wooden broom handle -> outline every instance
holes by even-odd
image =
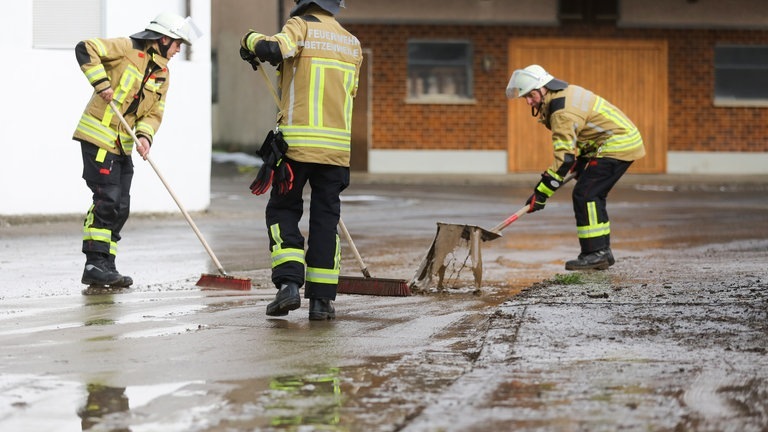
[[[366,278],[370,278],[371,276],[351,237],[351,236],[345,225],[343,221],[340,216],[339,220],[338,225],[342,232],[345,238],[353,252],[361,268],[362,273]]]
[[[204,238],[202,234],[174,192],[149,155],[142,157],[149,163],[175,202],[188,223],[192,228],[216,266],[221,275],[227,275],[221,264]],[[127,122],[114,103],[114,101],[110,101],[109,104],[112,109],[121,122],[124,127],[129,133],[138,147],[142,145],[132,128]]]

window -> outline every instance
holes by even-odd
[[[33,48],[73,49],[78,42],[85,39],[104,36],[102,12],[102,0],[33,0]]]
[[[720,45],[715,47],[715,75],[714,104],[720,106],[768,106],[768,46],[744,45]]]
[[[559,0],[558,5],[558,17],[561,22],[615,22],[618,17],[618,0]]]
[[[468,41],[422,41],[414,40],[408,42],[408,60],[407,101],[417,103],[462,103],[473,102],[472,47]]]

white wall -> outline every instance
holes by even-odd
[[[3,126],[0,135],[0,215],[85,213],[91,201],[91,194],[81,177],[82,163],[79,144],[70,138],[93,90],[81,72],[75,58],[73,49],[32,49],[32,0],[0,2],[0,48],[4,54],[0,77],[3,87],[0,117]],[[170,61],[171,81],[163,123],[154,140],[151,157],[184,205],[190,211],[206,209],[210,202],[211,120],[210,33],[210,0],[192,0],[192,17],[205,35],[195,43],[190,62],[184,59],[183,53],[178,54]],[[160,12],[168,11],[184,15],[184,0],[151,0],[113,1],[103,0],[106,37],[122,37],[140,31]],[[132,212],[175,212],[178,208],[148,163],[134,154],[135,173],[132,191]]]
[[[466,151],[444,150],[374,150],[369,153],[369,173],[395,173],[440,174],[450,173],[463,174],[508,174],[507,166],[508,156],[507,151]],[[667,174],[705,174],[720,175],[725,174],[768,175],[768,153],[726,152],[667,152]],[[543,171],[547,167],[531,167],[530,172]]]

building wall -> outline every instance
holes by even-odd
[[[277,0],[215,0],[212,15],[212,50],[215,55],[213,65],[218,83],[216,90],[217,99],[213,101],[212,109],[213,117],[213,143],[215,148],[221,150],[245,150],[250,152],[262,143],[267,132],[275,126],[277,109],[270,93],[258,71],[254,71],[239,55],[240,40],[251,29],[270,35],[277,33],[282,22]],[[269,66],[265,68],[274,82],[274,67]]]
[[[0,15],[8,25],[0,26],[0,45],[5,59],[0,70],[0,79],[3,83],[2,136],[0,143],[4,154],[0,159],[0,215],[49,214],[84,214],[91,202],[91,193],[81,178],[82,162],[79,144],[71,138],[83,110],[92,93],[92,88],[80,70],[74,55],[74,42],[69,48],[49,49],[33,48],[33,1],[0,2]],[[187,60],[183,51],[169,62],[171,85],[167,99],[166,115],[152,147],[152,158],[188,210],[202,210],[210,204],[211,131],[210,126],[210,2],[206,0],[190,0],[191,15],[204,34],[191,51]],[[184,14],[185,2],[174,0],[136,0],[129,2],[101,2],[105,9],[102,18],[105,38],[126,36],[141,30],[159,13],[166,10]],[[179,210],[149,164],[134,156],[135,173],[132,197],[132,212],[171,212]],[[68,24],[63,16],[62,25]]]
[[[340,13],[340,18],[377,60],[373,70],[373,113],[370,170],[376,172],[402,172],[405,166],[429,173],[432,169],[466,171],[465,158],[456,157],[456,150],[476,152],[489,163],[475,167],[481,173],[506,151],[507,139],[506,128],[507,102],[504,91],[512,70],[524,65],[507,65],[507,47],[509,39],[516,37],[599,38],[618,39],[664,39],[669,45],[669,143],[668,172],[700,172],[717,165],[719,171],[768,173],[768,132],[761,125],[768,124],[768,107],[716,107],[713,103],[714,75],[714,45],[720,43],[768,45],[768,22],[763,0],[740,0],[726,8],[714,0],[687,1],[627,0],[620,2],[622,17],[617,24],[498,25],[468,13],[464,19],[456,13],[451,16],[441,15],[433,22],[414,23],[414,15],[420,21],[430,21],[424,12],[436,7],[439,2],[428,0],[414,7],[405,6],[387,15],[376,14],[379,1],[347,1],[348,9]],[[414,104],[406,102],[407,43],[409,39],[469,39],[474,47],[475,101],[469,104]],[[483,71],[482,63],[485,58],[492,59],[491,71]],[[713,158],[728,153],[727,166]],[[507,8],[524,5],[522,1],[508,0]],[[669,14],[670,9],[687,12],[686,16]],[[556,4],[554,0],[541,2],[540,7]],[[450,9],[463,2],[449,2]],[[540,17],[546,22],[554,15]],[[409,156],[408,150],[420,151]],[[678,22],[669,16],[680,16]]]

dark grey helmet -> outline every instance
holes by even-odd
[[[337,15],[340,9],[345,7],[344,0],[295,0],[295,5],[290,13],[291,17],[303,14],[311,4],[314,4],[333,15]]]

